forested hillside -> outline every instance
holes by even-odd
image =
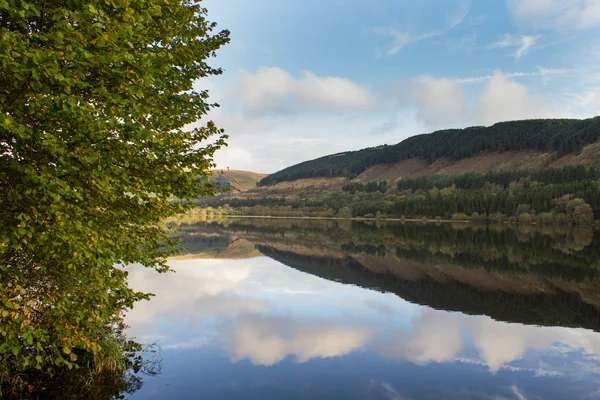
[[[331,155],[292,166],[263,178],[258,185],[270,185],[278,182],[317,177],[342,177],[354,178],[370,167],[381,164],[392,164],[412,158],[422,159],[430,163],[441,158],[458,160],[489,152],[515,151],[527,149],[550,152],[556,152],[558,157],[572,153],[577,153],[586,145],[600,139],[600,117],[582,120],[566,119],[528,120],[497,123],[489,127],[473,127],[462,129],[445,130],[410,137],[399,144]]]
[[[561,168],[546,168],[530,171],[509,171],[489,172],[485,174],[473,173],[457,175],[432,175],[400,180],[394,186],[385,181],[365,183],[349,182],[342,187],[324,190],[317,194],[302,198],[271,197],[255,198],[220,198],[204,200],[200,207],[216,207],[218,212],[224,214],[284,216],[291,217],[306,216],[347,218],[352,217],[408,218],[414,219],[435,218],[465,220],[472,219],[476,220],[528,224],[592,225],[600,216],[600,169],[586,168],[582,165],[568,165]]]

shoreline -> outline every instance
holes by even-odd
[[[569,225],[547,224],[539,224],[535,221],[528,224],[510,223],[508,221],[494,222],[483,220],[476,221],[470,220],[438,219],[424,218],[420,219],[412,218],[387,218],[365,217],[323,217],[301,216],[268,216],[246,215],[231,215],[223,214],[218,217],[206,217],[205,220],[215,220],[221,218],[230,218],[277,219],[317,220],[359,221],[402,222],[440,223],[452,223],[470,225],[489,225],[526,226],[569,227],[567,228],[588,227],[596,230],[600,230],[600,224],[586,225]]]

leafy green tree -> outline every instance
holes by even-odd
[[[515,213],[517,216],[523,214],[529,214],[531,211],[531,205],[527,204],[519,204]]]
[[[336,215],[336,217],[341,218],[352,218],[352,211],[351,207],[343,207],[339,209]]]
[[[578,225],[592,225],[594,222],[594,212],[591,206],[587,204],[577,205],[573,212],[573,222]]]
[[[211,122],[196,128],[189,128],[213,107],[206,91],[194,89],[196,79],[223,73],[207,63],[228,40],[228,31],[216,31],[216,24],[206,21],[206,11],[198,1],[179,0],[37,1],[0,0],[0,217],[0,336],[0,381],[6,382],[31,367],[52,375],[55,368],[75,366],[84,351],[100,355],[107,328],[120,322],[122,312],[146,296],[127,287],[126,273],[113,265],[137,263],[162,271],[174,241],[168,238],[158,222],[189,207],[188,199],[214,193],[205,171],[212,166],[212,154],[225,144],[226,135]]]
[[[574,198],[576,199],[569,200],[566,205],[566,209],[567,213],[571,214],[575,212],[576,207],[580,206],[585,204],[585,201],[583,199],[579,198]]]

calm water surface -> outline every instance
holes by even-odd
[[[151,301],[139,304],[128,316],[129,334],[144,342],[160,344],[163,370],[158,376],[144,378],[144,386],[131,397],[135,399],[308,399],[600,399],[600,244],[592,231],[546,232],[489,229],[365,224],[343,222],[231,220],[220,223],[202,223],[185,227],[181,233],[190,253],[183,258],[169,261],[176,273],[162,275],[136,268],[129,273],[132,287],[157,294]]]

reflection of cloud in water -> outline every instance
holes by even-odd
[[[460,351],[463,346],[461,335],[461,328],[455,314],[425,310],[414,322],[414,329],[409,332],[403,330],[398,332],[390,338],[381,342],[378,348],[384,356],[407,360],[422,364],[430,362],[444,362],[452,360]]]
[[[400,394],[390,383],[384,382],[378,382],[371,380],[369,391],[372,392],[381,394],[385,399],[394,400],[408,400],[408,398]]]
[[[207,316],[226,315],[233,315],[243,312],[260,312],[265,310],[267,306],[266,302],[260,300],[250,299],[236,294],[235,290],[241,287],[250,274],[250,266],[242,262],[233,263],[219,260],[207,265],[195,265],[189,261],[170,262],[176,273],[158,274],[151,270],[140,268],[132,268],[129,273],[129,282],[134,289],[152,293],[156,295],[151,302],[139,302],[127,316],[127,322],[132,328],[134,335],[145,331],[150,328],[145,325],[156,323],[156,319],[163,318],[175,321],[185,317],[192,320]]]
[[[550,328],[537,327],[533,329],[523,325],[515,324],[500,323],[489,318],[485,317],[478,317],[473,328],[474,344],[478,348],[480,356],[489,367],[491,372],[496,372],[504,365],[513,361],[521,359],[527,350],[538,350],[549,349],[552,345],[561,335],[553,334]]]
[[[517,398],[517,400],[527,400],[527,398],[515,385],[512,385],[510,388],[512,392]]]
[[[225,325],[221,327],[220,335],[235,361],[247,358],[255,365],[272,365],[281,361],[288,356],[295,356],[297,362],[303,363],[315,358],[327,358],[343,356],[361,348],[370,335],[370,328],[366,327],[339,324],[323,321],[299,321],[291,318],[249,315],[240,317],[236,327]]]
[[[403,359],[418,363],[461,361],[486,365],[493,374],[501,369],[533,371],[537,376],[552,376],[563,375],[564,371],[552,370],[550,366],[540,361],[535,368],[509,367],[510,363],[522,360],[530,353],[542,354],[547,353],[565,358],[569,355],[580,352],[587,356],[593,364],[597,364],[600,347],[600,335],[594,332],[581,329],[572,329],[557,327],[542,327],[508,323],[496,321],[486,316],[473,316],[430,309],[425,309],[419,317],[414,320],[413,330],[402,330],[380,342],[377,348],[382,355],[396,359]],[[470,337],[478,352],[481,361],[461,357],[461,351]]]
[[[485,316],[473,316],[436,310],[408,303],[394,296],[325,280],[287,268],[267,258],[249,260],[190,260],[171,262],[177,273],[160,275],[142,268],[132,268],[129,278],[131,285],[138,290],[153,292],[157,295],[152,301],[139,303],[127,318],[133,336],[167,337],[165,348],[191,348],[214,342],[216,333],[234,360],[248,359],[255,364],[272,365],[294,355],[298,363],[317,358],[339,357],[365,348],[388,358],[410,361],[419,364],[451,362],[469,362],[485,365],[494,373],[501,369],[530,372],[537,376],[552,376],[578,373],[597,377],[599,373],[600,334],[586,330],[551,327],[541,327],[499,322]],[[181,332],[173,333],[173,328],[160,323],[162,319],[175,323],[186,322],[189,326]],[[208,326],[199,327],[189,323],[206,317],[213,317]],[[470,348],[476,350],[477,356],[467,354]],[[544,363],[545,357],[553,357],[555,361]]]
[[[555,357],[560,357],[564,360],[570,355],[576,355],[583,362],[582,355],[587,354],[592,364],[597,365],[599,360],[600,340],[598,333],[581,329],[572,329],[557,327],[542,327],[503,323],[495,321],[487,317],[473,317],[475,322],[472,326],[471,331],[475,345],[479,351],[480,357],[488,366],[491,372],[495,372],[509,364],[526,358],[529,353],[544,354]],[[540,362],[535,371],[536,376],[543,376],[560,375],[569,372],[560,369],[567,366],[563,363],[553,363],[555,370],[548,364]],[[580,368],[580,373],[586,372]]]

